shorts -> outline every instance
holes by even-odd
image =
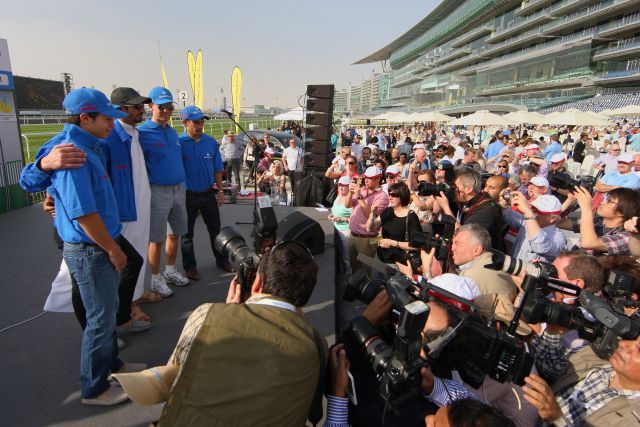
[[[182,235],[187,233],[186,193],[184,185],[180,184],[172,186],[160,186],[151,184],[151,207],[150,230],[150,242],[165,242],[167,234]],[[167,222],[170,226],[167,230]]]

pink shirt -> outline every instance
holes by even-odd
[[[368,218],[364,213],[355,194],[352,198],[354,206],[349,220],[349,227],[351,232],[362,235],[376,236],[378,234],[369,231],[366,229],[366,225]],[[377,207],[379,212],[388,207],[389,203],[388,195],[380,188],[372,192],[366,189],[361,189],[361,194],[365,197],[364,199],[367,205],[371,207]]]

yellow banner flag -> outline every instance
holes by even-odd
[[[203,108],[203,77],[202,79],[203,71],[203,55],[202,50],[198,50],[196,58],[190,50],[187,53],[188,71],[194,103],[194,105],[201,109]]]
[[[235,118],[236,122],[240,122],[240,116],[242,93],[242,74],[240,69],[237,65],[232,72],[232,82],[231,80],[232,95],[233,111]],[[235,133],[238,134],[240,130],[236,124],[236,129]]]

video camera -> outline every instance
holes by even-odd
[[[604,359],[608,359],[617,347],[619,339],[636,339],[640,333],[640,324],[627,317],[621,308],[612,307],[609,303],[571,283],[557,279],[557,270],[549,263],[528,263],[501,253],[494,250],[491,263],[484,266],[518,276],[522,271],[526,272],[521,288],[523,292],[521,300],[514,319],[519,319],[521,314],[527,323],[533,324],[545,322],[577,331],[580,337],[590,342],[594,353]],[[579,306],[549,301],[546,296],[551,290],[577,297]],[[620,271],[609,278],[609,282],[613,281],[612,293],[624,291],[629,278],[621,279]],[[583,309],[591,315],[594,320],[586,319]],[[518,326],[512,322],[510,329]]]
[[[570,192],[575,192],[577,187],[582,187],[586,189],[591,192],[595,183],[595,178],[590,176],[578,176],[578,180],[573,178],[568,174],[564,173],[556,173],[551,175],[549,181],[549,185],[558,189],[568,190]]]
[[[604,291],[613,305],[621,309],[627,307],[636,308],[640,308],[640,301],[633,299],[633,294],[637,291],[636,280],[634,276],[621,270],[611,270],[607,279],[607,283],[604,288]]]
[[[451,186],[447,183],[437,184],[430,184],[426,182],[422,181],[418,184],[417,194],[422,197],[431,196],[439,196],[441,192],[447,194],[451,190]]]
[[[412,248],[424,250],[428,252],[435,248],[435,256],[437,260],[444,261],[448,258],[455,229],[456,220],[451,216],[440,214],[434,223],[440,224],[444,226],[444,233],[440,236],[436,236],[431,233],[417,232],[411,233],[409,244]],[[409,256],[414,272],[421,266],[421,260],[419,254],[409,252]]]
[[[214,242],[214,247],[232,266],[237,275],[236,283],[241,285],[243,299],[251,294],[251,287],[256,276],[260,259],[259,255],[248,247],[244,238],[232,227],[226,226],[221,229]]]
[[[358,260],[383,274],[383,280],[372,280],[362,271],[356,272],[349,281],[343,296],[344,301],[360,300],[368,304],[384,288],[393,305],[393,316],[396,326],[394,343],[391,347],[381,339],[378,331],[363,318],[356,319],[349,334],[368,357],[374,371],[378,374],[380,385],[379,391],[384,400],[392,407],[406,398],[416,393],[421,379],[420,368],[428,363],[457,370],[464,381],[475,387],[479,387],[487,375],[500,382],[510,381],[522,385],[534,362],[533,356],[527,343],[515,336],[485,323],[478,308],[470,302],[425,281],[418,283],[380,262],[360,254]],[[423,347],[421,334],[429,314],[428,302],[435,299],[454,308],[456,326],[449,329],[443,336]],[[428,361],[419,357],[421,347],[428,353]]]

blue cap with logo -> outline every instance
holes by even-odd
[[[91,113],[96,112],[109,117],[118,118],[126,117],[127,113],[120,111],[112,104],[109,101],[105,94],[95,89],[83,87],[72,91],[67,94],[63,102],[63,107],[68,115],[79,115],[85,113]]]
[[[182,120],[192,120],[192,121],[204,119],[210,119],[210,117],[205,115],[199,107],[193,106],[187,106],[181,111],[180,115]]]
[[[161,86],[158,86],[151,89],[149,93],[148,97],[151,98],[151,102],[154,104],[160,105],[173,102],[173,98],[171,92],[167,89]]]

